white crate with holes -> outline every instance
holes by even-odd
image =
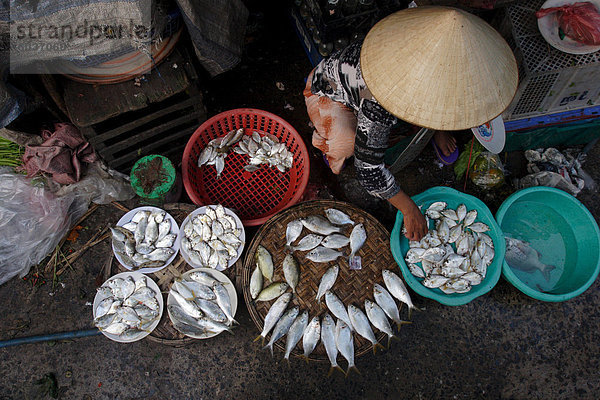
[[[600,51],[587,54],[571,54],[563,52],[549,45],[539,32],[537,20],[534,13],[544,5],[544,0],[529,0],[517,3],[507,8],[507,17],[512,37],[508,40],[519,62],[520,83],[515,97],[503,115],[504,120],[508,121],[534,117],[600,105]]]

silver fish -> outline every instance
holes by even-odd
[[[113,314],[106,314],[100,317],[95,318],[93,322],[94,326],[96,326],[98,329],[103,330],[107,328],[108,326],[112,325],[114,321],[117,317],[116,318],[116,313],[111,313]]]
[[[171,228],[171,222],[169,219],[165,218],[162,222],[159,223],[158,228],[158,239],[156,240],[161,240],[167,236],[170,232]]]
[[[344,235],[335,233],[324,238],[321,244],[325,247],[335,249],[339,249],[346,246],[350,243],[350,238]]]
[[[224,311],[218,305],[211,301],[198,298],[193,301],[207,317],[217,322],[225,323],[228,319],[228,318]]]
[[[179,305],[175,304],[171,304],[167,306],[172,318],[177,321],[190,325],[197,325],[197,319],[192,317],[183,310]]]
[[[289,356],[291,352],[296,346],[299,341],[302,337],[308,323],[308,319],[309,315],[307,310],[305,310],[296,318],[289,329],[287,334],[286,347],[284,358],[289,362]]]
[[[216,302],[226,316],[229,324],[233,322],[237,324],[238,323],[234,318],[232,311],[231,303],[229,294],[227,290],[224,285],[219,282],[214,284],[212,288],[214,293],[216,296]]]
[[[347,324],[343,320],[338,320],[336,325],[335,336],[336,347],[348,362],[348,369],[346,373],[346,377],[350,371],[354,369],[358,372],[354,362],[354,342],[352,332]]]
[[[159,233],[158,229],[158,225],[155,220],[154,218],[148,218],[148,221],[145,232],[144,242],[150,244],[154,243],[158,238]]]
[[[225,163],[224,158],[223,156],[217,156],[215,164],[216,174],[217,172],[216,178],[219,179],[225,167]]]
[[[261,272],[259,267],[257,266],[252,274],[249,287],[250,287],[250,292],[252,299],[256,299],[263,287],[263,276]]]
[[[134,238],[133,234],[128,230],[123,227],[117,226],[113,227],[110,227],[111,234],[113,239],[120,242],[124,242],[127,240],[133,240]]]
[[[257,249],[255,257],[256,263],[260,269],[264,277],[269,281],[271,281],[273,277],[273,272],[274,268],[273,261],[272,257],[270,253],[266,248],[261,245],[259,245]]]
[[[407,252],[406,256],[405,257],[405,261],[408,263],[417,263],[421,261],[424,253],[425,253],[426,249],[422,248],[410,248]]]
[[[470,225],[469,228],[471,231],[480,233],[489,231],[490,230],[489,226],[481,222],[477,222]]]
[[[312,215],[301,219],[302,224],[308,229],[313,232],[323,235],[328,235],[332,233],[340,232],[341,228],[335,226],[328,221],[324,218],[317,215]]]
[[[199,271],[195,271],[190,273],[187,277],[192,280],[207,286],[212,287],[212,286],[215,282],[219,282],[217,280],[213,278],[213,276],[205,272]]]
[[[318,343],[320,339],[320,335],[321,329],[319,316],[314,316],[304,331],[303,338],[303,348],[304,352],[303,357],[308,363],[308,358],[315,348]]]
[[[199,318],[204,315],[198,306],[195,302],[186,300],[183,296],[176,291],[172,289],[170,292],[176,301],[187,314],[195,318]]]
[[[431,288],[438,288],[443,285],[450,281],[450,278],[441,275],[433,274],[423,280],[422,284],[426,287]]]
[[[285,312],[277,322],[273,330],[273,332],[269,341],[265,348],[269,348],[273,357],[273,344],[282,337],[287,334],[291,326],[295,320],[298,315],[299,311],[298,306],[295,306]]]
[[[183,284],[182,281],[176,279],[176,280],[173,281],[172,288],[178,293],[185,299],[189,301],[193,301],[195,297],[193,292],[189,289],[187,285]]]
[[[135,232],[136,226],[137,228],[137,223],[131,222],[129,222],[123,225],[124,230],[125,229],[132,233]]]
[[[324,238],[323,236],[314,234],[308,234],[301,239],[296,246],[292,247],[292,251],[306,251],[311,250],[318,246],[322,242]]]
[[[174,234],[167,234],[162,238],[158,240],[157,240],[155,244],[157,248],[168,248],[172,247],[178,235]]]
[[[119,307],[117,310],[117,317],[119,317],[122,322],[126,323],[129,327],[137,326],[141,321],[139,317],[135,311],[130,307]]]
[[[458,217],[456,211],[452,209],[449,209],[441,211],[441,214],[445,217],[451,220],[457,221],[458,219]]]
[[[327,313],[325,313],[322,319],[321,326],[321,340],[324,346],[330,362],[331,366],[327,376],[330,376],[334,369],[338,369],[343,373],[343,369],[337,364],[337,360],[338,350],[335,341],[335,323],[332,317]]]
[[[344,321],[349,326],[350,330],[354,329],[346,308],[342,301],[331,291],[327,291],[325,295],[326,304],[328,308],[333,314],[337,318]]]
[[[214,148],[215,147],[208,145],[210,146],[205,147],[201,153],[198,160],[198,167],[200,167],[205,164],[213,157],[216,152]]]
[[[327,218],[332,224],[339,225],[343,225],[347,224],[354,225],[355,223],[347,214],[337,209],[331,208],[325,210],[325,214]]]
[[[261,291],[255,301],[269,301],[283,294],[287,289],[289,287],[287,283],[281,282],[273,282],[268,286]]]
[[[301,233],[303,228],[303,223],[299,220],[294,220],[289,223],[288,224],[286,228],[286,247],[290,247],[293,242],[299,237]]]
[[[460,237],[463,231],[463,229],[462,225],[456,225],[450,229],[449,234],[447,241],[449,243],[455,243]]]
[[[392,296],[384,287],[377,283],[373,287],[373,296],[376,302],[386,314],[389,317],[398,325],[398,329],[407,322],[400,320],[400,313]]]
[[[292,297],[292,293],[284,293],[276,300],[270,308],[265,317],[263,329],[262,333],[253,341],[257,341],[261,337],[264,345],[264,340],[266,336],[271,330],[275,325],[285,310],[290,301]]]
[[[315,262],[320,263],[328,262],[336,260],[338,257],[343,256],[343,253],[338,251],[321,246],[320,246],[307,253],[305,257],[311,261]]]
[[[392,272],[388,270],[383,270],[382,273],[384,282],[387,288],[392,295],[399,300],[407,305],[409,309],[409,319],[413,309],[419,310],[413,304],[408,291],[402,280],[399,276]]]
[[[145,217],[140,220],[137,224],[136,231],[134,232],[134,236],[136,245],[137,245],[141,244],[144,240],[148,223],[148,217]]]
[[[377,347],[379,347],[383,349],[383,345],[379,344],[372,329],[371,329],[369,321],[366,315],[357,307],[352,304],[348,305],[348,314],[352,323],[354,330],[361,336],[369,341],[373,344],[373,351],[375,355]]]
[[[167,247],[162,247],[164,248],[157,248],[147,255],[147,258],[152,261],[166,261],[176,252],[172,249]]]
[[[466,227],[472,224],[475,220],[477,216],[477,210],[470,210],[466,215],[463,222],[463,225]]]
[[[364,305],[365,303],[365,311],[368,318],[372,325],[376,327],[380,331],[385,333],[388,337],[388,349],[390,344],[391,339],[395,336],[385,313],[381,307],[368,299],[366,299]]]
[[[336,264],[328,269],[323,275],[320,282],[318,289],[318,294],[317,292],[316,300],[320,303],[322,296],[328,291],[332,288],[337,278],[339,271],[339,266]]]
[[[118,323],[114,323],[101,330],[103,330],[103,332],[109,333],[115,335],[121,335],[124,331],[128,329],[129,327],[126,323],[120,322],[116,322]]]
[[[410,273],[413,275],[419,278],[424,278],[426,277],[424,271],[418,265],[413,263],[409,263],[408,265]]]
[[[550,274],[556,267],[552,265],[545,264],[541,262],[541,254],[531,246],[528,242],[510,237],[505,236],[506,246],[505,260],[510,267],[524,272],[533,273],[538,269],[542,274],[547,282],[550,280]]]
[[[151,212],[146,210],[140,210],[142,211],[138,211],[132,218],[131,222],[138,224],[142,219],[146,219],[150,216]]]
[[[193,294],[194,298],[199,298],[207,300],[215,300],[216,296],[211,287],[205,285],[195,281],[191,280],[181,280],[182,284],[186,286]],[[175,280],[180,279],[180,277]]]
[[[126,278],[121,282],[121,288],[123,299],[125,299],[134,293],[136,287],[135,282],[131,276],[130,276]]]
[[[284,274],[285,279],[291,288],[294,293],[296,292],[296,286],[298,285],[300,272],[298,263],[292,254],[288,253],[285,257],[283,261],[282,267]]]
[[[107,314],[111,308],[112,304],[116,301],[113,297],[107,297],[101,301],[96,309],[96,318],[99,318]]]
[[[456,211],[457,213],[458,221],[459,223],[463,221],[466,215],[467,211],[465,204],[460,204],[457,209]]]
[[[427,209],[427,211],[435,211],[439,212],[445,209],[447,205],[447,203],[442,201],[438,201],[431,204]]]

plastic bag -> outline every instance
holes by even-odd
[[[89,202],[87,196],[79,197],[75,191],[63,196],[55,196],[46,186],[37,187],[31,185],[24,175],[13,173],[11,168],[0,167],[0,285],[17,275],[21,277],[25,276],[31,267],[43,260],[50,251],[54,249],[64,235],[69,231],[72,223],[76,221],[87,211]]]
[[[539,10],[535,15],[538,19],[552,13],[557,13],[558,24],[566,36],[580,43],[588,45],[600,45],[600,14],[595,5],[589,2],[580,2],[572,4],[558,7],[553,7]]]
[[[40,185],[32,185],[30,180],[23,175],[14,173],[10,167],[0,167],[0,285],[17,275],[23,277],[28,273],[30,268],[43,260],[57,245],[62,238],[88,209],[90,202],[101,204],[130,199],[135,195],[125,175],[103,167],[100,163],[89,164],[86,175],[77,183],[62,186],[55,183],[50,179],[40,180]]]
[[[502,162],[497,154],[485,151],[480,154],[477,157],[472,167],[472,171],[470,176],[473,183],[478,186],[484,189],[490,189],[500,185],[504,182],[504,174]]]

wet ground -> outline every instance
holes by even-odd
[[[240,323],[233,336],[225,334],[178,348],[143,340],[132,344],[119,344],[100,336],[57,342],[47,342],[0,349],[3,376],[0,382],[0,399],[49,398],[36,382],[47,374],[54,374],[62,399],[297,399],[302,398],[355,399],[470,399],[475,398],[536,399],[596,399],[600,394],[600,339],[599,285],[596,281],[583,295],[562,303],[545,303],[527,297],[501,278],[492,291],[464,306],[448,307],[412,293],[416,306],[424,310],[413,315],[413,323],[402,328],[389,350],[357,359],[360,375],[326,377],[329,364],[307,363],[294,358],[289,367],[277,351],[274,358],[251,341],[258,333],[241,298],[237,319]],[[289,122],[306,138],[311,134],[301,95],[305,77],[312,68],[285,15],[271,9],[254,18],[242,64],[235,69],[206,83],[205,101],[210,115],[232,108],[243,107],[261,108],[279,115]],[[0,338],[4,339],[91,328],[91,307],[99,274],[110,247],[105,241],[89,250],[53,285],[51,272],[45,274],[46,284],[32,286],[32,273],[24,280],[14,279],[0,287]],[[363,195],[353,179],[351,166],[337,179],[328,173],[317,153],[311,151],[311,189],[317,196],[351,201],[372,212],[390,229],[395,214],[381,202]],[[397,176],[407,194],[414,195],[432,186],[443,185],[463,190],[463,182],[455,180],[451,168],[439,166],[430,150],[426,150]],[[78,248],[97,231],[118,220],[123,213],[110,204],[99,208],[84,223],[78,239],[65,245],[64,252]],[[513,189],[509,184],[492,192],[485,192],[468,183],[465,190],[486,202],[493,213]],[[599,221],[600,209],[597,194],[585,190],[577,197]],[[599,145],[591,150],[585,169],[600,182]]]

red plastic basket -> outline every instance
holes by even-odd
[[[301,137],[291,125],[281,118],[271,113],[256,109],[243,108],[226,111],[214,116],[202,124],[194,133],[185,147],[182,162],[182,171],[184,186],[189,197],[196,205],[221,204],[236,211],[245,226],[254,226],[262,224],[274,214],[296,203],[301,198],[308,181],[310,168],[308,151]],[[223,136],[232,129],[244,128],[246,135],[251,135],[253,131],[274,134],[294,155],[293,167],[284,173],[273,167],[264,166],[255,172],[247,172],[243,168],[248,162],[248,156],[235,153],[231,150],[225,160],[225,168],[218,180],[214,166],[197,166],[198,157],[210,140]]]

